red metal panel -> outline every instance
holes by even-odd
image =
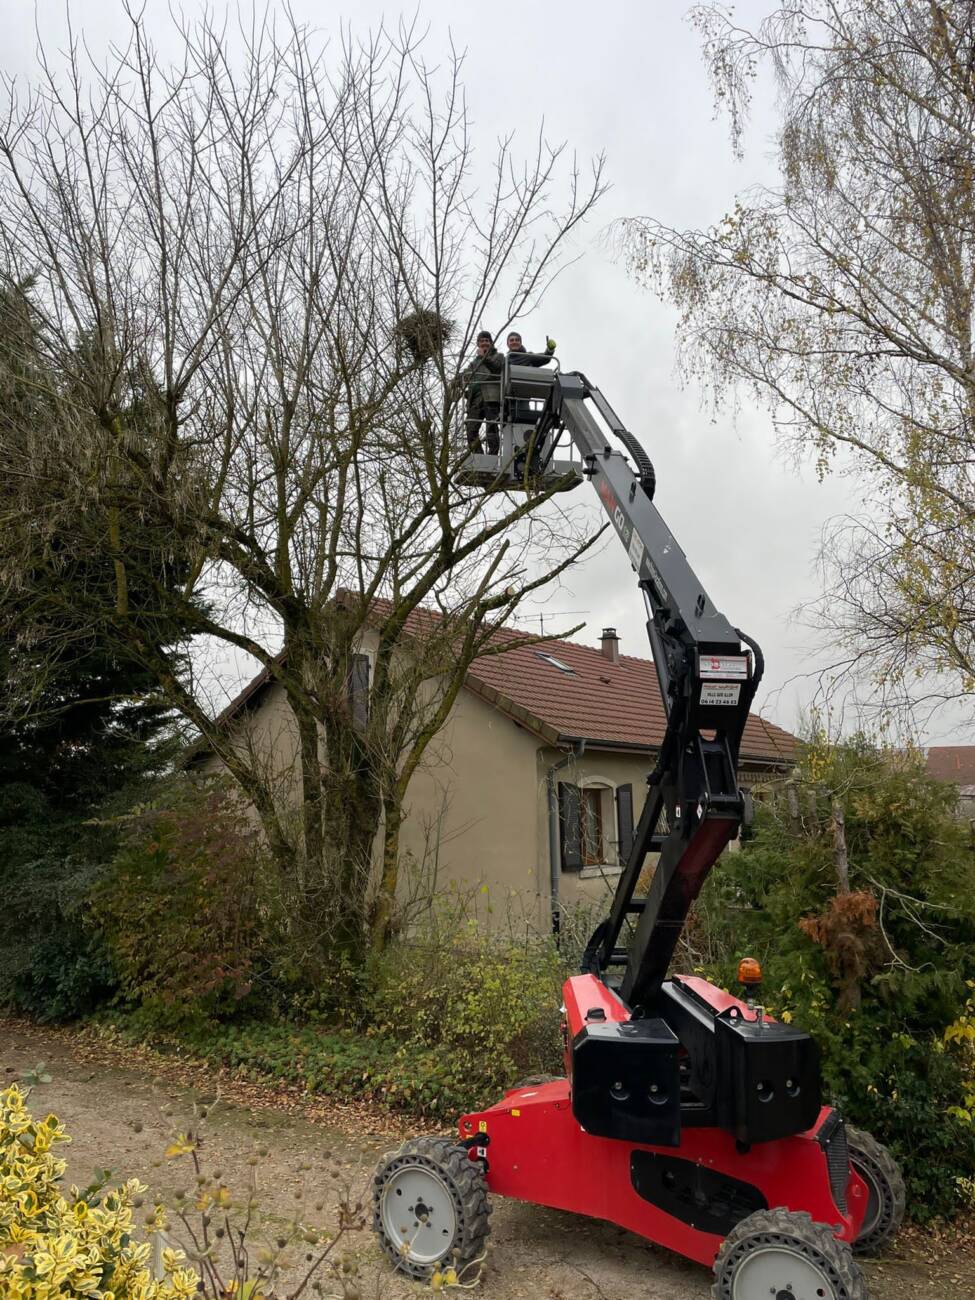
[[[462,1139],[487,1134],[488,1184],[498,1194],[610,1221],[708,1266],[712,1263],[723,1238],[694,1228],[644,1200],[633,1190],[629,1159],[634,1150],[655,1151],[672,1157],[676,1156],[759,1187],[770,1206],[806,1211],[817,1221],[837,1226],[837,1237],[852,1242],[866,1210],[866,1186],[852,1171],[848,1187],[849,1214],[843,1215],[832,1199],[825,1155],[814,1137],[830,1110],[824,1108],[815,1127],[808,1133],[739,1150],[732,1136],[715,1128],[684,1128],[680,1149],[651,1147],[589,1135],[581,1129],[571,1113],[568,1079],[538,1087],[511,1091],[490,1109],[462,1117],[459,1125]]]
[[[623,1022],[630,1020],[630,1012],[616,994],[611,991],[601,980],[590,974],[571,977],[565,981],[562,992],[565,1011],[564,1034],[564,1061],[567,1074],[571,1074],[572,1043],[587,1023],[587,1014],[594,1011],[603,1013],[602,1017],[597,1017],[598,1023]]]
[[[601,1023],[612,1022],[624,1022],[630,1020],[630,1012],[617,995],[609,989],[605,983],[593,975],[588,974],[569,977],[562,989],[570,1037],[574,1038],[586,1025],[588,1013],[595,1011],[604,1013],[598,1018]]]
[[[737,1007],[745,1020],[756,1020],[755,1009],[743,1000],[717,987],[701,977],[680,975],[676,977],[680,985],[698,997],[710,1007],[717,1016],[731,1007]],[[771,1021],[772,1017],[766,1015],[764,1020]]]

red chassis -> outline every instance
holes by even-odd
[[[695,1219],[692,1190],[672,1214],[637,1192],[633,1170],[641,1152],[665,1158],[663,1179],[691,1190],[698,1171],[723,1175],[757,1191],[768,1206],[808,1212],[814,1221],[833,1225],[836,1237],[851,1244],[859,1232],[867,1206],[867,1186],[851,1167],[846,1187],[848,1212],[839,1209],[832,1194],[826,1154],[816,1137],[833,1112],[824,1106],[815,1124],[805,1133],[744,1147],[730,1134],[715,1127],[683,1127],[679,1147],[647,1146],[584,1132],[573,1115],[568,1077],[538,1086],[513,1089],[489,1109],[461,1117],[459,1135],[469,1145],[471,1159],[486,1158],[488,1188],[497,1194],[609,1221],[707,1266],[712,1264],[726,1234],[694,1226],[686,1219]],[[567,1068],[571,1068],[571,1044],[583,1021],[580,1002],[589,1010],[599,1004],[611,1020],[628,1020],[629,1012],[610,990],[593,976],[576,976],[565,984]],[[754,1009],[702,980],[694,979],[693,986],[718,1012],[736,1004],[744,1017],[755,1018]],[[475,1142],[478,1134],[486,1135],[483,1144]]]

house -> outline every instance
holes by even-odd
[[[957,785],[959,797],[958,811],[961,817],[975,820],[975,746],[932,746],[925,749],[925,760],[927,773],[937,780]]]
[[[404,872],[404,889],[440,891],[450,885],[490,899],[493,916],[547,929],[560,913],[603,905],[618,876],[644,803],[647,777],[664,734],[666,720],[652,661],[620,654],[616,630],[606,628],[597,647],[564,640],[542,642],[505,629],[512,643],[506,653],[476,660],[442,730],[410,784],[402,846],[410,870]],[[278,756],[281,769],[294,760],[289,715],[281,687],[262,672],[221,715],[221,726],[248,728],[248,745]],[[791,734],[753,714],[744,729],[739,776],[744,786],[760,785],[786,772],[793,762],[797,741]],[[204,754],[196,763],[207,771],[220,770],[216,756]],[[361,687],[368,681],[369,642],[363,644]]]

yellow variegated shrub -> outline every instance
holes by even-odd
[[[65,1197],[60,1186],[66,1163],[55,1155],[57,1146],[70,1140],[54,1114],[37,1122],[26,1107],[27,1094],[15,1085],[0,1093],[0,1295],[5,1300],[63,1300],[85,1297],[94,1300],[185,1300],[196,1292],[197,1277],[179,1252],[164,1251],[165,1279],[154,1280],[148,1267],[150,1245],[135,1242],[132,1217],[133,1203],[147,1189],[133,1178],[118,1188],[94,1188],[82,1192],[72,1185]],[[162,1227],[162,1209],[157,1209],[153,1226]]]
[[[971,991],[961,1014],[944,1032],[944,1041],[955,1054],[963,1069],[964,1091],[960,1103],[949,1107],[948,1113],[968,1124],[975,1124],[975,982],[969,981],[968,986]],[[973,1198],[969,1192],[969,1202]]]

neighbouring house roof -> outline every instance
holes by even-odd
[[[962,787],[975,785],[975,746],[931,746],[926,751],[926,767],[928,774],[938,780],[955,783]]]
[[[590,747],[649,752],[659,748],[665,732],[666,721],[653,661],[623,654],[614,664],[598,648],[566,640],[536,641],[527,634],[500,628],[495,637],[507,643],[504,653],[483,655],[470,668],[465,685],[470,691],[549,744],[557,745],[585,739]],[[741,750],[742,764],[781,767],[794,762],[798,741],[792,734],[752,713],[746,723]],[[245,709],[257,707],[274,675],[264,668],[216,718],[217,725],[224,726]],[[200,743],[187,757],[188,761],[201,757],[205,747]],[[424,617],[437,617],[424,610]]]

